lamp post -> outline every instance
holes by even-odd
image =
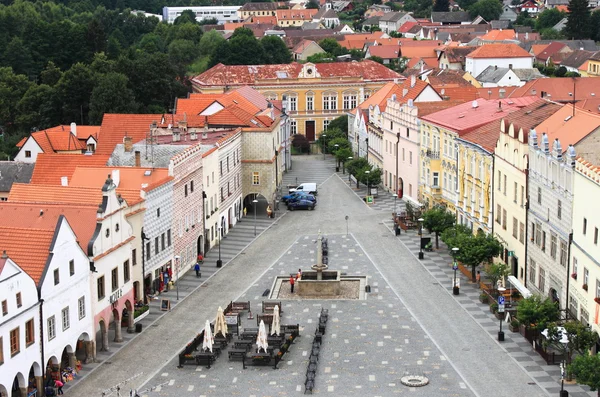
[[[351,182],[351,174],[349,170],[349,182]],[[353,160],[353,157],[348,157],[349,162],[350,161]]]
[[[370,196],[370,171],[368,170],[364,172],[367,176],[367,196]]]
[[[322,142],[322,145],[323,159],[325,159],[325,139],[327,135],[326,134],[322,134],[321,136],[323,144]]]
[[[339,172],[339,162],[336,157],[336,172]],[[334,154],[335,156],[335,154],[339,148],[339,144],[335,144],[334,147],[335,147]]]
[[[258,201],[256,199],[252,201],[254,208],[254,236],[256,236],[256,208]]]
[[[347,229],[346,227],[346,235],[347,237],[349,232],[348,229],[348,223],[349,217],[347,214],[345,217]]]
[[[458,266],[456,258],[457,254],[458,254],[459,248],[455,247],[452,250],[453,263],[452,267],[454,271],[453,286],[453,295],[459,295],[459,288],[460,288],[457,284],[457,280],[456,273]]]
[[[397,214],[397,210],[396,203],[398,196],[395,192],[393,195],[394,199],[394,214]]]
[[[221,249],[222,233],[222,227],[220,226],[218,227],[219,239],[219,246],[218,255],[218,259],[216,263],[217,268],[223,267],[222,266],[221,253]]]
[[[506,290],[507,289],[503,287],[499,287],[498,290],[499,293],[498,298],[498,313],[504,313],[504,298],[503,294]],[[504,332],[502,331],[502,327],[503,319],[501,314],[499,324],[498,341],[504,341]]]
[[[420,251],[419,249],[419,254],[418,258],[420,259],[424,259],[424,254],[422,248],[422,244],[423,236],[422,238],[423,226],[424,219],[420,218],[418,219],[419,225],[419,232],[420,240],[419,245]]]
[[[176,264],[176,269],[175,267],[177,279],[176,285],[176,288],[177,300],[179,300],[179,275],[180,261],[180,257],[181,256],[177,255],[174,257]]]
[[[569,353],[568,344],[568,338],[566,338],[565,334],[563,331],[561,338],[560,343],[564,345],[565,347],[565,355],[562,360],[560,365],[561,371],[561,388],[559,396],[562,397],[568,397],[569,395],[568,391],[564,389],[564,382],[566,374],[566,364],[565,360]]]

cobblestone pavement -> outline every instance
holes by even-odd
[[[382,213],[370,210],[347,188],[343,180],[334,176],[333,162],[311,156],[298,161],[294,157],[294,168],[286,177],[292,177],[304,167],[319,170],[319,203],[315,211],[295,211],[279,218],[255,240],[193,292],[113,355],[110,365],[102,365],[72,390],[73,395],[100,396],[102,391],[137,374],[142,375],[123,384],[122,391],[137,387],[146,396],[188,396],[221,395],[262,396],[301,394],[308,349],[321,307],[329,308],[330,318],[317,373],[315,394],[381,396],[414,393],[426,396],[540,396],[547,395],[499,343],[492,338],[465,309],[389,230],[382,222]],[[212,368],[189,366],[177,370],[174,358],[202,327],[206,319],[214,319],[217,308],[239,298],[259,302],[265,289],[271,289],[274,276],[296,271],[298,267],[307,268],[316,258],[312,242],[320,229],[330,240],[331,265],[351,274],[365,274],[372,289],[366,300],[338,301],[283,301],[283,323],[298,322],[302,327],[301,335],[277,370],[266,367],[242,370],[240,362],[228,362],[226,354],[220,356]],[[431,383],[423,388],[408,388],[397,384],[404,372],[430,377]],[[298,179],[305,183],[310,176],[305,173]]]

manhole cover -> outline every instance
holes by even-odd
[[[403,385],[411,387],[419,387],[427,385],[429,383],[429,379],[427,377],[414,375],[409,375],[401,378],[400,381]]]

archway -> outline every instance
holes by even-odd
[[[81,368],[81,363],[77,360],[75,351],[71,345],[66,345],[62,353],[60,361],[60,377],[61,381],[65,383],[72,382]]]
[[[203,235],[200,235],[197,240],[197,251],[196,255],[203,255]]]
[[[121,322],[121,326],[123,326],[127,327],[127,333],[132,333],[135,331],[134,324],[134,311],[132,303],[128,300],[125,301],[125,306],[122,311]]]
[[[139,281],[135,281],[133,282],[134,298],[136,302],[142,299],[141,293],[144,292],[140,290],[140,285]]]
[[[31,367],[28,375],[27,382],[27,395],[42,395],[43,385],[42,371],[40,365],[36,362],[34,362]]]
[[[91,340],[89,335],[84,331],[78,338],[76,342],[76,348],[75,355],[78,360],[86,364],[90,363],[94,361],[94,351],[93,346],[94,342]]]
[[[220,226],[221,230],[220,234],[219,239],[222,239],[223,237],[227,232],[226,226],[227,224],[225,217],[226,216],[222,216]]]
[[[233,207],[230,207],[228,210],[227,215],[228,213],[228,228],[232,228],[233,226]]]
[[[398,199],[402,199],[403,198],[404,190],[403,182],[403,178],[399,177],[398,180],[398,187],[397,191]]]
[[[8,392],[5,386],[1,384],[0,385],[0,397],[8,397]]]
[[[554,303],[560,308],[560,299],[558,293],[554,288],[550,288],[549,293],[549,295],[553,302]]]
[[[263,196],[257,193],[251,193],[244,198],[244,202],[245,216],[250,217],[254,217],[256,210],[256,217],[265,216],[266,214],[266,209],[268,205],[268,200]],[[259,202],[255,203],[252,201],[256,200]]]
[[[54,380],[58,380],[61,378],[60,371],[60,364],[56,356],[52,356],[47,360],[46,366],[45,387],[54,387]]]
[[[112,317],[115,335],[114,342],[119,343],[123,342],[123,340],[121,330],[121,316],[115,305],[115,307],[113,307],[112,313]]]
[[[25,380],[25,378],[22,373],[18,372],[15,376],[11,390],[11,397],[23,397],[27,396],[26,389],[27,391]]]
[[[109,351],[108,332],[108,323],[107,325],[104,319],[100,319],[99,321],[98,328],[100,328],[96,330],[97,334],[99,331],[99,338],[101,342],[100,345],[100,351],[105,351],[103,352]],[[98,337],[95,339],[98,340]]]

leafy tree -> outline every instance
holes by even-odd
[[[276,36],[272,36],[264,36],[260,41],[260,43],[263,47],[266,59],[266,63],[271,64],[289,64],[292,60],[292,56],[284,41],[280,37]]]
[[[467,236],[472,235],[472,230],[465,225],[460,224],[456,224],[452,227],[450,227],[441,233],[441,240],[447,245],[449,250],[454,247],[457,247],[458,241],[458,235],[465,235]]]
[[[89,116],[91,124],[101,124],[104,113],[135,113],[137,109],[137,105],[132,90],[128,88],[128,80],[126,76],[120,73],[110,72],[100,78],[95,88],[93,89],[90,101],[90,111]]]
[[[435,0],[433,7],[433,11],[436,12],[448,12],[449,10],[449,0]]]
[[[310,0],[305,6],[306,9],[319,9],[319,4],[314,0]]]
[[[520,301],[517,307],[517,318],[522,325],[523,323],[526,327],[541,331],[547,328],[548,324],[557,321],[560,315],[558,306],[549,298],[543,297],[539,295],[533,295]]]
[[[376,186],[381,183],[382,173],[382,169],[378,168],[374,168],[369,165],[369,166],[361,170],[358,175],[358,179],[364,184],[368,185],[370,187]]]
[[[30,87],[32,83],[28,80],[26,76],[15,74],[11,67],[0,67],[0,124],[4,127],[6,132],[13,132],[16,128],[15,122],[18,115],[17,104]]]
[[[22,131],[41,130],[49,128],[54,126],[60,124],[60,104],[58,101],[56,90],[48,85],[44,84],[38,85],[31,85],[27,91],[22,97],[17,105],[18,115],[16,119],[17,126],[20,126]]]
[[[18,37],[13,37],[13,39],[9,42],[4,51],[3,60],[5,65],[12,67],[16,74],[22,74],[31,77],[35,70],[35,66],[31,52],[28,46],[26,46],[22,39]]]
[[[584,354],[576,357],[571,365],[568,367],[570,372],[576,377],[578,383],[589,386],[591,391],[598,391],[597,395],[600,397],[600,371],[597,369],[600,368],[600,354],[596,354],[592,355],[588,354]]]
[[[178,76],[181,78],[185,76],[187,65],[197,58],[199,54],[198,47],[195,43],[190,40],[180,39],[176,39],[171,42],[168,47],[168,53],[169,59],[177,71]]]
[[[348,117],[347,115],[343,115],[338,117],[330,122],[328,126],[328,130],[335,129],[337,129],[343,132],[346,137],[347,137],[348,131]]]
[[[568,38],[573,39],[585,39],[589,38],[589,25],[590,17],[589,4],[588,0],[570,0],[568,7],[568,19],[564,31]]]
[[[203,19],[198,23],[200,26],[209,25],[218,25],[219,22],[217,18],[207,18]]]
[[[234,32],[229,41],[222,42],[215,50],[211,64],[222,63],[228,65],[252,65],[263,64],[266,57],[263,47],[255,37],[251,30],[247,28],[237,28]]]
[[[56,86],[59,98],[62,104],[62,120],[66,123],[82,120],[82,124],[86,124],[89,110],[89,103],[92,91],[94,87],[94,75],[89,66],[82,63],[77,63],[67,71],[63,75]]]
[[[51,61],[49,61],[45,69],[40,73],[40,77],[41,83],[50,86],[55,86],[58,82],[62,76],[62,71]]]
[[[598,340],[598,334],[593,331],[587,326],[576,320],[572,320],[561,325],[564,327],[564,333],[569,343],[560,343],[563,338],[563,332],[559,331],[557,323],[550,323],[547,327],[547,336],[543,341],[544,346],[550,346],[566,357],[567,364],[571,363],[572,354],[577,353],[581,355],[587,354],[589,350]]]
[[[358,175],[362,170],[366,169],[370,166],[367,160],[363,157],[357,157],[359,158],[354,158],[354,159],[347,162],[346,167],[349,173],[354,176],[357,180],[357,186],[358,188],[359,180]]]
[[[475,18],[479,15],[487,21],[496,20],[499,18],[503,11],[503,7],[501,2],[497,0],[479,0],[468,8],[469,13],[471,18]]]
[[[468,11],[471,6],[477,2],[477,0],[458,0],[458,3],[461,9],[467,11]],[[519,1],[518,5],[519,3],[520,5],[520,0],[516,0]]]
[[[503,279],[511,273],[508,267],[505,263],[500,262],[498,263],[489,263],[485,268],[486,274],[491,283],[493,292],[497,290],[498,281]]]
[[[444,208],[440,206],[437,206],[427,211],[423,215],[423,226],[428,229],[430,233],[435,233],[436,243],[436,249],[439,249],[439,235],[447,229],[454,226],[456,219],[455,215],[449,212]]]
[[[552,8],[550,9],[546,9],[538,15],[535,24],[535,30],[539,31],[553,27],[565,17],[568,15],[561,11],[556,8]],[[519,16],[523,14],[522,12]]]
[[[307,57],[307,62],[316,63],[328,63],[335,62],[335,56],[334,58],[331,54],[324,52],[326,53],[318,53]]]
[[[196,22],[196,15],[194,11],[187,9],[189,10],[184,10],[174,21],[174,25],[184,24],[188,23],[195,24]]]
[[[353,155],[352,149],[347,147],[345,148],[341,148],[335,152],[335,156],[337,161],[338,161],[338,164],[341,163],[343,167],[344,167],[349,158],[351,158]]]
[[[336,39],[332,38],[327,38],[319,41],[319,46],[326,52],[336,57],[341,55],[345,55],[348,51],[343,47],[342,47]]]
[[[529,26],[533,28],[534,28],[536,23],[535,19],[531,18],[531,17],[527,11],[522,11],[517,17],[517,18],[514,23],[515,25],[524,26]]]
[[[566,67],[562,66],[560,66],[557,70],[556,68],[555,75],[557,77],[564,77],[567,72],[567,71]]]
[[[202,37],[199,42],[199,52],[201,56],[207,56],[212,57],[217,47],[222,43],[226,41],[223,36],[216,30],[211,30],[208,32],[204,33]]]
[[[291,143],[292,147],[294,148],[302,153],[309,153],[310,151],[310,144],[304,135],[300,134],[296,134],[291,137],[292,138]]]
[[[349,141],[344,137],[338,137],[328,142],[328,151],[336,156],[337,164],[339,167],[340,160],[337,155],[337,152],[343,149],[347,149],[351,151],[351,145]],[[350,157],[352,154],[351,152]]]
[[[545,40],[555,40],[564,39],[565,35],[561,32],[555,30],[551,28],[547,28],[540,31],[541,38]]]
[[[452,247],[456,247],[460,249],[457,255],[457,260],[468,266],[471,266],[472,280],[474,283],[476,280],[476,268],[483,263],[487,263],[491,262],[492,258],[500,253],[502,248],[500,243],[493,235],[486,235],[482,232],[480,232],[475,235],[471,234],[457,234],[456,237],[450,239],[453,243]]]
[[[383,58],[382,58],[378,56],[371,56],[370,59],[371,60],[380,64],[383,64]]]

